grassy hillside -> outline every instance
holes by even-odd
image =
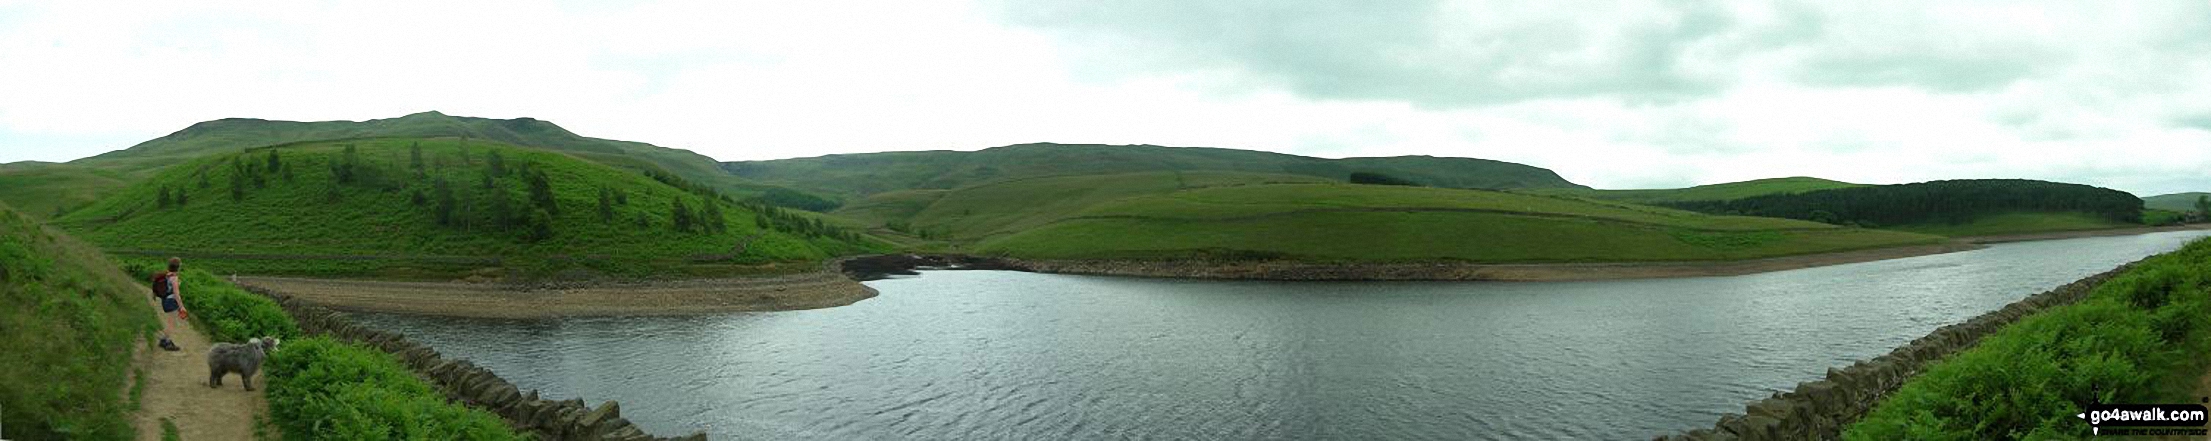
[[[2199,192],[2180,193],[2154,196],[2143,198],[2145,208],[2166,210],[2178,212],[2196,211],[2195,203],[2199,197],[2211,196],[2211,193]]]
[[[41,219],[53,217],[58,212],[87,205],[107,193],[126,186],[127,180],[122,174],[108,170],[71,164],[22,162],[0,166],[0,201],[15,207],[26,215]]]
[[[79,165],[107,169],[142,177],[164,166],[210,154],[227,153],[241,149],[294,143],[382,137],[405,138],[459,137],[556,150],[617,167],[640,169],[656,167],[683,178],[722,190],[749,192],[760,188],[722,173],[716,160],[687,150],[667,148],[644,143],[583,137],[547,121],[529,118],[495,119],[450,116],[433,111],[393,118],[362,121],[299,122],[233,118],[201,122],[174,133],[120,150],[70,162]]]
[[[149,294],[96,249],[50,229],[0,203],[0,331],[0,352],[8,355],[0,360],[0,423],[9,439],[130,439],[134,434],[127,417],[135,405],[126,383],[135,339],[159,327],[145,299]]]
[[[1850,228],[1784,219],[1708,215],[1639,205],[1489,191],[1345,184],[1269,184],[1199,188],[1116,199],[1094,205],[1066,217],[981,242],[975,246],[981,252],[1019,257],[1067,259],[1275,259],[1358,262],[1455,261],[1472,262],[1571,262],[1726,260],[1941,242],[1938,237],[1910,233]]]
[[[378,138],[297,144],[201,157],[170,167],[56,222],[113,252],[183,255],[216,272],[446,278],[487,268],[528,275],[598,273],[626,276],[762,271],[757,265],[813,261],[839,254],[879,249],[872,241],[825,225],[809,213],[732,203],[705,186],[667,175],[654,177],[585,160],[560,152],[456,138]]]
[[[1195,171],[1191,172],[1150,172],[1046,177],[998,181],[951,190],[909,190],[878,194],[849,205],[835,214],[929,238],[967,241],[1022,231],[1070,216],[1099,203],[1135,196],[1161,194],[1183,189],[1275,183],[1314,183],[1331,182],[1323,178],[1293,175]]]
[[[897,152],[833,155],[810,158],[725,163],[723,167],[738,176],[758,181],[848,197],[904,190],[951,189],[999,180],[1064,175],[1085,175],[1169,171],[1216,171],[1299,175],[1343,181],[1353,172],[1377,172],[1431,186],[1457,188],[1582,188],[1545,169],[1518,164],[1470,158],[1407,157],[1328,159],[1247,150],[1139,145],[1068,145],[1043,143],[1005,146],[970,152],[948,151]]]
[[[1729,200],[1773,194],[1790,194],[1829,189],[1859,187],[1865,185],[1808,177],[1787,177],[1705,185],[1686,188],[1674,189],[1595,190],[1591,189],[1553,189],[1531,191],[1538,194],[1557,194],[1583,196],[1601,199],[1644,204],[1688,201]]]

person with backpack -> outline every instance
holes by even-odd
[[[178,272],[181,268],[181,258],[173,257],[167,261],[167,271],[154,274],[151,281],[152,293],[161,303],[164,326],[160,335],[159,347],[168,351],[179,351],[180,349],[170,337],[170,330],[178,328],[174,320],[187,317],[188,313],[183,307],[181,299],[181,279]]]

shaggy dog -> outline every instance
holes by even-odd
[[[252,378],[268,354],[278,346],[279,339],[271,337],[249,339],[245,344],[217,343],[209,350],[208,359],[210,374],[208,383],[211,388],[220,388],[223,375],[235,372],[239,374],[245,390],[253,391]]]

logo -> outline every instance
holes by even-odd
[[[2096,435],[2105,435],[2105,428],[2113,429],[2112,435],[2201,435],[2205,433],[2206,407],[2200,404],[2091,404],[2085,411],[2074,415],[2091,425],[2091,432]]]

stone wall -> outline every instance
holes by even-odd
[[[1843,428],[1864,416],[1883,398],[1926,368],[1950,355],[1972,347],[1982,338],[2021,318],[2046,309],[2083,300],[2096,286],[2134,266],[2130,263],[2026,298],[1960,323],[1944,326],[1889,353],[1839,369],[1830,368],[1823,379],[1798,384],[1793,391],[1777,393],[1768,398],[1746,404],[1744,413],[1723,415],[1713,427],[1653,438],[1657,440],[1756,440],[1839,439]]]
[[[510,425],[549,440],[703,440],[707,438],[702,432],[679,438],[652,437],[619,415],[619,403],[607,401],[595,408],[587,407],[581,399],[549,400],[540,398],[534,389],[526,393],[491,371],[465,360],[443,358],[436,350],[409,340],[399,333],[383,331],[356,324],[345,313],[297,300],[291,296],[249,284],[240,284],[243,289],[275,299],[298,323],[304,332],[360,343],[392,354],[422,377],[430,379],[449,399],[493,412],[508,421]]]

